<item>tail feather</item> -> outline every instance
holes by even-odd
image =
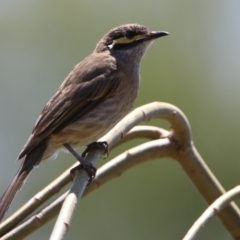
[[[48,143],[49,142],[45,141],[39,145],[27,154],[19,170],[11,183],[0,199],[0,222],[1,222],[13,199],[18,190],[21,188],[25,181],[27,177],[33,168],[33,167],[38,165],[42,159]]]
[[[10,185],[0,199],[0,221],[1,221],[5,214],[5,213],[8,209],[16,193],[21,187],[23,185],[26,178],[30,172],[25,171],[25,172],[20,173],[20,172],[17,173]]]

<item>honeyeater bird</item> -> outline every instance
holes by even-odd
[[[42,111],[37,121],[27,142],[20,153],[17,159],[23,159],[21,166],[12,182],[0,199],[0,221],[4,216],[18,189],[20,189],[31,170],[43,160],[53,156],[61,149],[66,149],[72,152],[74,148],[91,144],[96,141],[105,134],[112,128],[130,111],[137,96],[139,87],[139,70],[140,62],[145,52],[151,43],[158,38],[169,34],[163,31],[150,31],[147,27],[136,24],[127,24],[115,28],[110,31],[100,40],[92,54],[88,56],[78,64],[72,70],[61,85],[55,95],[51,98]],[[89,174],[92,179],[96,171],[94,167],[83,159],[80,159],[81,165]]]

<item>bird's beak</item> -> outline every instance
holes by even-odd
[[[164,31],[153,31],[148,35],[147,39],[151,40],[155,40],[154,39],[169,35],[169,33]]]

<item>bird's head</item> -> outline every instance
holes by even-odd
[[[149,45],[156,39],[160,37],[165,36],[169,34],[168,32],[160,31],[151,31],[146,27],[141,25],[135,24],[126,24],[115,28],[110,31],[100,40],[95,49],[95,52],[99,53],[107,51],[112,55],[116,57],[118,56],[129,59],[134,59],[139,62],[143,56]]]

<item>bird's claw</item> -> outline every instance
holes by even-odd
[[[90,151],[95,148],[103,149],[104,151],[103,155],[104,154],[106,154],[106,158],[107,158],[109,154],[108,143],[105,141],[101,142],[94,142],[88,145],[84,152],[82,153],[82,157],[85,158],[89,151]]]
[[[79,165],[75,167],[70,170],[70,175],[72,179],[73,180],[76,174],[76,170],[77,171],[81,169],[84,169],[88,174],[89,175],[88,184],[88,186],[95,177],[96,175],[96,169],[93,165],[92,163],[86,161],[82,164],[79,164]]]

